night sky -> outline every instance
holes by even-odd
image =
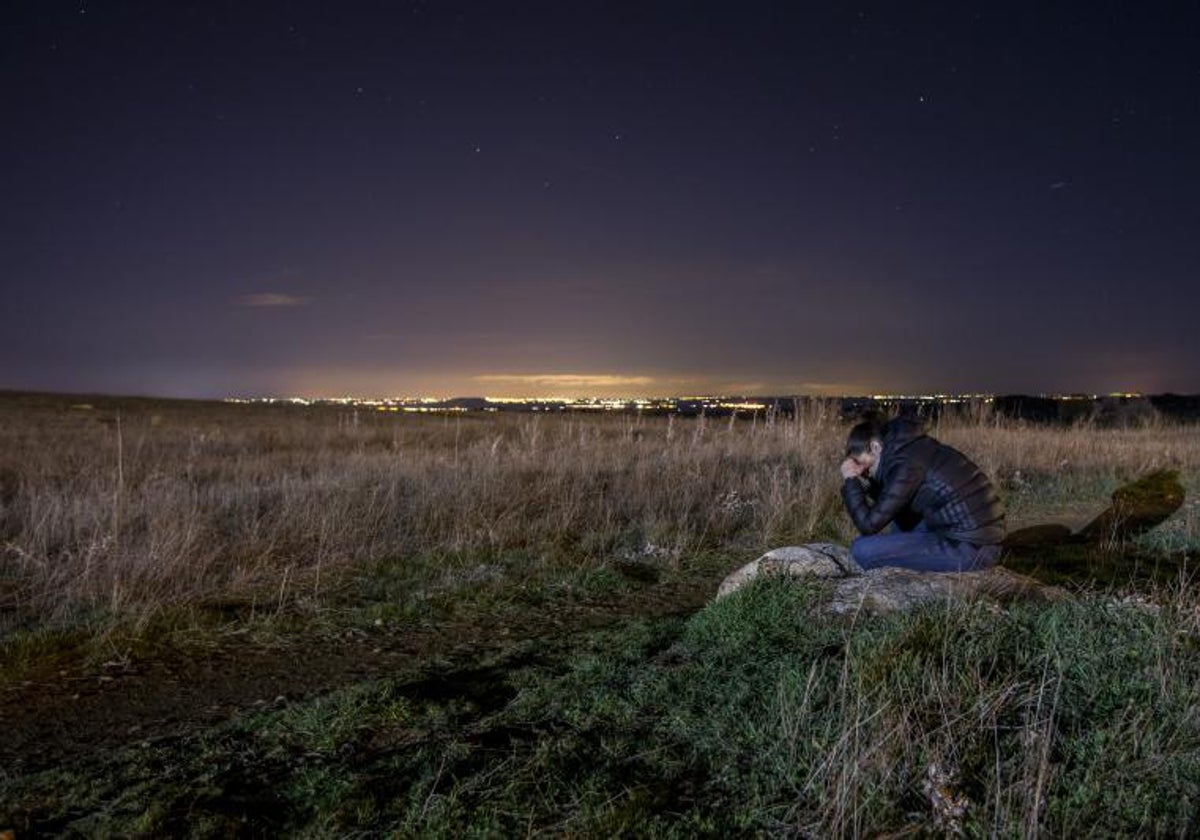
[[[940,391],[1041,392],[1200,392],[1200,7],[1193,3],[757,3],[167,2],[27,1],[6,4],[0,34],[0,254],[0,388],[195,396],[792,394]]]

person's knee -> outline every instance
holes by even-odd
[[[875,565],[878,555],[876,550],[877,542],[870,536],[864,535],[856,538],[850,545],[851,558],[863,569],[870,568]]]
[[[977,551],[974,559],[973,568],[979,570],[991,568],[997,564],[1003,551],[999,545],[985,545],[980,547]]]

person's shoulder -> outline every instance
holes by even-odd
[[[937,450],[940,464],[946,467],[957,464],[959,468],[980,469],[975,461],[965,453],[955,447],[939,441],[937,443]]]
[[[883,443],[885,449],[895,452],[901,451],[915,441],[927,437],[924,423],[917,418],[899,417],[890,421],[884,426]]]
[[[924,436],[920,436],[905,441],[902,445],[896,446],[884,453],[883,472],[890,477],[900,470],[924,469],[928,464],[936,451],[936,446],[931,439]]]

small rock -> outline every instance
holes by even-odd
[[[922,787],[929,799],[933,815],[934,826],[949,836],[962,836],[962,822],[970,804],[969,798],[957,790],[959,779],[959,770],[952,764],[944,765],[934,762],[928,768]]]
[[[658,545],[648,540],[638,549],[628,550],[623,553],[623,559],[634,561],[652,559],[674,562],[678,560],[682,552],[678,547],[670,547]]]

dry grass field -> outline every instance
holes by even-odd
[[[628,556],[677,566],[698,552],[718,550],[742,556],[776,545],[853,536],[839,505],[836,466],[847,426],[832,403],[817,403],[796,417],[765,420],[521,414],[426,417],[327,407],[296,407],[12,397],[0,401],[1,607],[10,627],[98,611],[125,616],[148,615],[161,608],[231,599],[316,599],[349,568],[381,559],[406,561],[435,576],[497,563],[545,567],[597,565]],[[978,413],[940,422],[932,432],[969,453],[1002,486],[1012,521],[1021,525],[1045,517],[1083,517],[1102,508],[1120,481],[1164,466],[1178,469],[1193,492],[1200,469],[1200,435],[1194,427],[1154,424],[1132,429],[1030,426]],[[1188,504],[1167,528],[1185,544],[1200,539],[1200,511]]]
[[[1078,601],[997,611],[957,604],[848,624],[816,619],[814,589],[768,582],[706,607],[722,575],[775,546],[854,536],[839,499],[837,464],[848,425],[832,403],[813,403],[795,417],[679,418],[628,415],[520,414],[418,416],[339,408],[8,395],[0,399],[0,742],[0,830],[85,836],[420,835],[727,836],[732,833],[844,836],[884,833],[1185,835],[1200,828],[1200,668],[1195,666],[1200,613],[1189,572],[1200,543],[1200,429],[1150,420],[1129,428],[1029,426],[978,409],[940,419],[929,431],[971,455],[998,483],[1013,527],[1053,522],[1081,525],[1103,509],[1118,486],[1154,470],[1176,469],[1188,496],[1182,507],[1128,550],[1165,561],[1166,579],[1077,587]]]

